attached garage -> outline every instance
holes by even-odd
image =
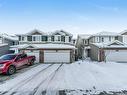
[[[75,46],[63,44],[31,44],[27,45],[22,45],[24,46],[19,45],[19,48],[17,44],[16,48],[18,48],[20,52],[24,52],[28,55],[33,55],[37,58],[36,59],[37,64],[38,62],[43,63],[70,63],[75,61]]]
[[[70,50],[45,50],[44,53],[44,63],[48,63],[52,62],[57,63],[61,62],[62,63],[70,63]]]
[[[102,62],[100,61],[104,61],[108,62],[106,61],[113,62],[127,62],[127,45],[121,42],[116,40],[117,41],[114,41],[108,44],[101,43],[97,43],[91,44],[91,52],[90,56],[92,60],[98,61]]]
[[[106,60],[107,61],[120,62],[127,62],[127,50],[123,50],[117,49],[119,50],[115,49],[117,50],[105,50]]]

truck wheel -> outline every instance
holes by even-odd
[[[34,64],[34,60],[31,60],[28,65],[30,66]]]
[[[7,71],[7,74],[10,75],[14,74],[16,71],[16,70],[15,66],[10,66]]]

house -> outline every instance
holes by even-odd
[[[18,37],[14,35],[10,35],[3,33],[4,34],[0,34],[0,44],[5,44],[5,43],[9,45],[10,46],[19,44],[18,43]]]
[[[84,58],[91,57],[91,51],[92,53],[91,49],[90,44],[95,43],[109,43],[115,40],[117,40],[121,42],[123,41],[122,37],[123,36],[118,33],[103,31],[92,35],[88,35],[82,34],[84,35],[78,35],[78,37],[76,46],[78,49],[78,54],[79,58]]]
[[[81,34],[79,35],[78,35],[76,43],[77,53],[77,55],[79,59],[89,57],[90,48],[89,43],[89,39],[91,36],[92,35],[85,34]]]
[[[14,45],[18,44],[18,40],[16,36],[12,36],[4,33],[2,34],[0,34],[0,56],[1,56],[5,54],[12,53],[12,51],[8,49],[11,47],[8,47]]]
[[[75,47],[72,43],[72,37],[73,35],[69,33],[62,30],[58,31],[58,30],[54,32],[48,33],[43,32],[38,30],[32,30],[34,31],[30,31],[29,33],[17,35],[19,38],[19,45],[11,46],[11,49],[15,50],[15,53],[21,52],[25,52],[28,55],[35,55],[36,57],[36,62],[45,63],[69,63],[74,62],[75,58]]]
[[[98,61],[102,62],[100,61],[104,61],[119,62],[127,62],[127,44],[124,43],[117,40],[115,40],[115,41],[107,43],[94,43],[90,44],[91,50],[91,56],[89,57],[93,60]]]

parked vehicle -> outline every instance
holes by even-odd
[[[25,54],[7,54],[0,57],[0,73],[11,75],[15,73],[17,69],[24,65],[32,65],[33,64],[35,60],[35,56],[28,56]]]

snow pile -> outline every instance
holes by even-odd
[[[127,90],[127,72],[127,64],[123,63],[105,63],[101,62],[101,63],[96,62],[84,61],[78,61],[78,62],[71,64],[64,64],[62,65],[58,64],[52,65],[46,64],[42,64],[24,73],[13,79],[8,81],[3,84],[0,85],[0,91],[1,93],[5,92],[9,95],[14,92],[17,93],[13,95],[20,95],[18,94],[26,95],[30,94],[41,95],[42,93],[46,93],[46,95],[57,95],[55,94],[59,92],[57,91],[62,91],[61,93],[67,92],[68,93],[74,93],[71,95],[80,95],[78,94],[83,95],[83,93],[99,93],[104,91],[108,92],[113,91],[115,92],[120,91]],[[69,95],[71,94],[66,94]]]

